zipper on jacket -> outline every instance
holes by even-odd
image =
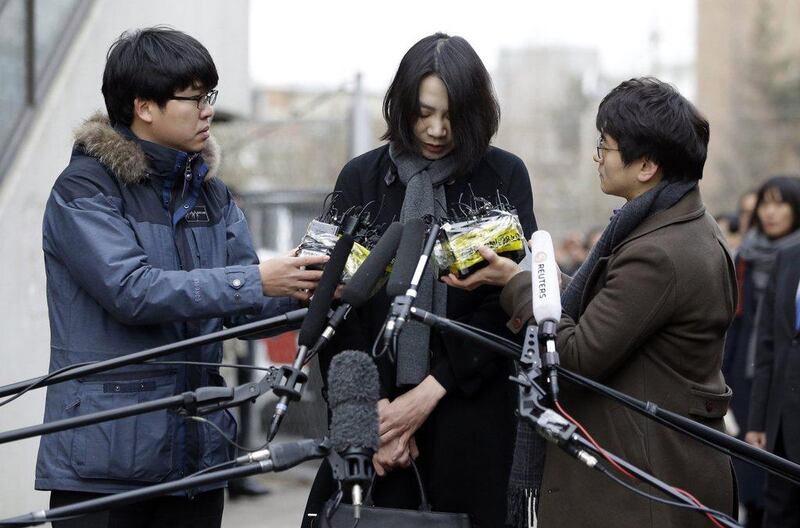
[[[185,192],[187,187],[190,183],[192,178],[192,164],[199,155],[199,153],[189,155],[184,171],[182,184],[181,197],[182,201],[185,196]]]

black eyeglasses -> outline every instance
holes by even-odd
[[[598,138],[596,146],[597,156],[598,160],[602,161],[604,157],[603,155],[603,151],[617,151],[621,150],[617,148],[610,148],[604,145],[604,140],[602,136]]]
[[[176,100],[195,101],[198,109],[204,108],[207,103],[210,107],[215,104],[218,94],[218,90],[215,89],[208,92],[209,93],[193,96],[174,96],[170,99]]]

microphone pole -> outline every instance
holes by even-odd
[[[416,267],[407,290],[404,295],[395,297],[390,312],[384,331],[383,340],[385,347],[390,347],[396,335],[398,335],[407,320],[409,319],[411,307],[418,293],[418,287],[424,273],[437,238],[440,227],[435,221],[430,227],[422,252],[418,259]]]
[[[765,450],[754,447],[738,439],[678,414],[661,408],[656,404],[639,400],[568,370],[559,365],[553,367],[566,379],[600,395],[609,398],[634,411],[671,429],[701,442],[711,448],[728,455],[733,456],[792,482],[800,484],[800,465],[777,456]],[[526,345],[524,349],[516,345],[504,345],[501,341],[489,338],[465,325],[459,324],[421,309],[413,307],[410,312],[413,318],[429,326],[453,333],[512,359],[521,360],[530,367],[530,382],[537,374],[540,366],[537,348],[533,339],[536,334],[536,326],[531,326],[531,335],[526,336]],[[530,419],[529,411],[534,408],[543,409],[536,400],[525,407],[521,402],[520,413],[525,418]],[[539,389],[532,386],[531,397],[537,397],[545,394]],[[529,385],[529,379],[511,378],[514,383]]]
[[[230,480],[268,472],[278,472],[288,469],[308,460],[324,458],[330,451],[330,441],[326,439],[295,441],[271,445],[266,449],[250,455],[241,457],[235,461],[246,465],[218,470],[200,475],[190,476],[177,480],[120,493],[105,496],[60,507],[33,512],[13,518],[0,520],[0,527],[9,526],[33,526],[69,517],[79,516],[98,511],[110,509],[151,498]]]
[[[19,393],[29,389],[43,387],[138,363],[157,358],[177,352],[228,339],[242,337],[284,326],[289,326],[303,319],[309,311],[304,308],[291,311],[281,315],[188,339],[107,360],[76,367],[56,374],[38,377],[0,387],[0,397]]]
[[[223,409],[241,405],[253,400],[265,393],[279,381],[279,369],[272,368],[261,380],[233,387],[203,387],[176,395],[125,406],[44,423],[3,432],[0,432],[0,444],[103,422],[166,409],[182,409],[184,413],[194,416],[205,415]]]
[[[531,247],[532,261],[532,295],[533,315],[539,326],[539,340],[545,344],[545,349],[542,359],[542,363],[548,377],[551,395],[553,402],[557,402],[559,393],[558,380],[558,372],[559,358],[555,341],[562,310],[561,306],[558,270],[551,236],[547,231],[539,230],[533,234]]]

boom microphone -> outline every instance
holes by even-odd
[[[388,228],[376,245],[345,287],[342,296],[342,303],[357,307],[365,303],[371,296],[380,279],[385,275],[386,269],[396,254],[403,231],[403,224],[394,221]]]
[[[336,454],[330,458],[335,479],[352,486],[351,493],[355,519],[359,519],[362,500],[362,487],[369,484],[373,475],[372,456],[380,445],[377,406],[379,395],[379,385],[377,369],[370,356],[362,352],[349,350],[338,354],[333,358],[328,375],[328,396],[331,413],[330,438],[332,446]]]
[[[396,253],[404,227],[398,222],[393,222],[372,250],[367,258],[344,287],[342,294],[342,304],[334,310],[328,321],[328,325],[310,351],[309,358],[327,344],[333,336],[341,321],[345,319],[351,308],[357,308],[364,304],[372,295],[384,274],[387,267]]]
[[[395,261],[392,272],[387,283],[386,293],[391,298],[405,294],[409,287],[415,270],[419,260],[427,228],[425,223],[422,219],[417,218],[409,220],[405,223],[402,237],[399,244]]]
[[[298,346],[312,347],[325,327],[335,291],[339,283],[354,243],[353,236],[344,233],[339,239],[333,249],[329,260],[325,266],[323,273],[309,305],[309,310],[300,329],[298,340]]]
[[[383,335],[384,347],[390,347],[393,340],[398,334],[410,316],[410,310],[418,292],[418,288],[439,233],[439,224],[433,223],[430,228],[421,253],[418,257],[411,279],[406,291],[396,295],[393,300],[390,312],[385,323]],[[400,290],[399,279],[395,286],[395,292]],[[404,264],[403,275],[406,273],[405,266],[411,264]],[[411,246],[413,242],[409,241],[408,245]],[[405,250],[410,252],[410,248]]]
[[[308,312],[301,327],[298,338],[298,351],[292,366],[281,365],[281,382],[273,387],[273,392],[280,398],[275,408],[268,432],[268,441],[272,441],[275,436],[284,416],[288,410],[288,404],[290,400],[299,400],[307,377],[302,368],[306,360],[308,348],[316,342],[324,328],[335,290],[338,285],[354,242],[352,234],[344,233],[333,247],[330,260],[326,264],[318,285],[313,295]]]
[[[558,389],[557,372],[555,368],[559,363],[559,359],[555,344],[556,333],[562,310],[561,305],[558,267],[556,263],[554,250],[551,236],[547,231],[539,230],[534,233],[532,239],[532,295],[533,313],[540,330],[539,339],[546,342],[546,351],[543,358],[543,365],[548,373],[553,401],[558,401]]]

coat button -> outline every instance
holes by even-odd
[[[707,412],[711,412],[713,410],[713,406],[712,402],[708,401],[706,401],[705,406],[705,408]]]
[[[242,285],[242,281],[241,280],[237,278],[238,279],[234,279],[231,284],[233,286],[237,288],[241,286]]]

